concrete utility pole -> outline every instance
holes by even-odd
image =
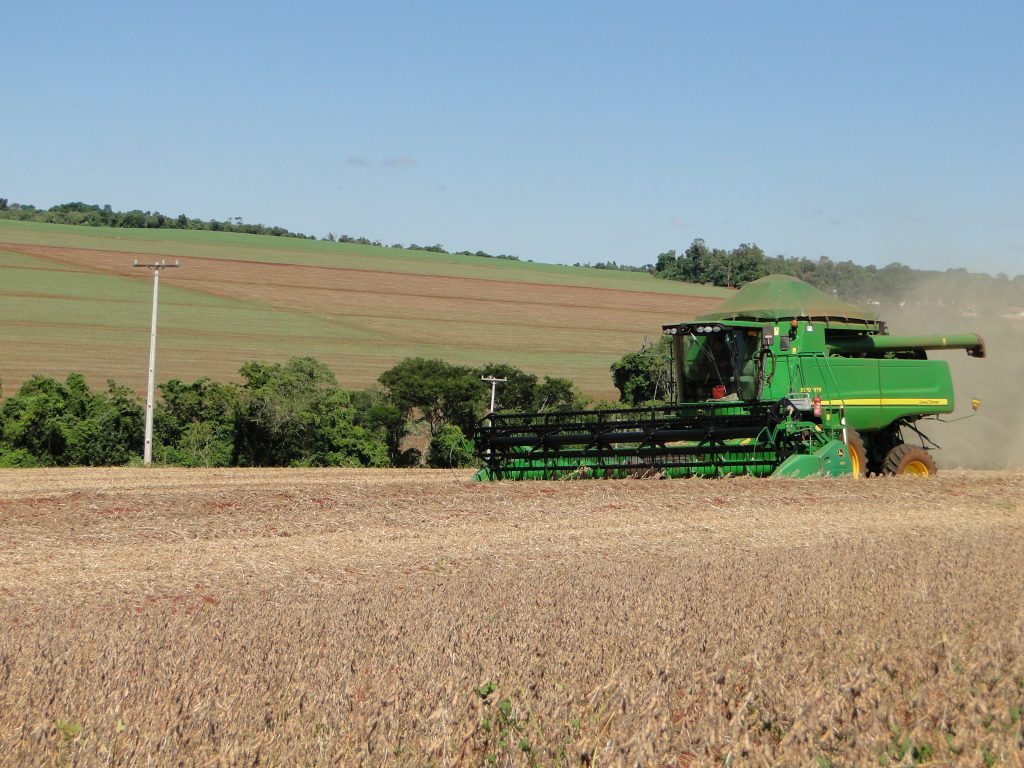
[[[489,413],[494,413],[496,398],[496,388],[498,383],[503,383],[507,382],[507,378],[498,378],[491,376],[486,377],[481,377],[481,380],[491,384],[491,391],[490,408]]]
[[[160,271],[166,268],[175,268],[181,266],[177,260],[172,265],[164,260],[150,263],[141,263],[136,259],[132,266],[151,269],[154,277],[153,290],[151,332],[148,375],[147,398],[145,417],[144,465],[149,466],[152,462],[152,438],[155,370],[157,321],[158,293]]]

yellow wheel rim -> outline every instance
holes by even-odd
[[[908,462],[904,469],[904,474],[921,477],[926,477],[930,474],[927,466],[921,460],[914,460],[909,462]]]
[[[861,478],[861,469],[859,456],[856,450],[851,445],[847,444],[847,450],[850,460],[852,473],[855,478]]]

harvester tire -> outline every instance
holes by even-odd
[[[935,462],[927,451],[922,448],[901,443],[891,450],[886,456],[882,464],[882,473],[888,475],[907,475],[923,477],[934,476],[938,471]]]
[[[847,428],[846,442],[852,465],[853,465],[853,476],[857,478],[862,478],[866,477],[867,471],[867,455],[865,446],[862,437],[855,429]]]

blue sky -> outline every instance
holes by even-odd
[[[298,1],[287,3],[19,3],[5,10],[2,27],[0,197],[45,206],[72,200],[281,225],[320,236],[331,233],[516,255],[537,261],[648,263],[667,248],[683,249],[697,236],[720,248],[756,241],[767,253],[939,269],[964,266],[978,271],[1024,273],[1024,2],[542,3],[324,3]]]

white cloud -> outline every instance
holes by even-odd
[[[416,160],[406,155],[399,155],[386,159],[383,163],[386,167],[395,168],[409,167],[416,164]]]

